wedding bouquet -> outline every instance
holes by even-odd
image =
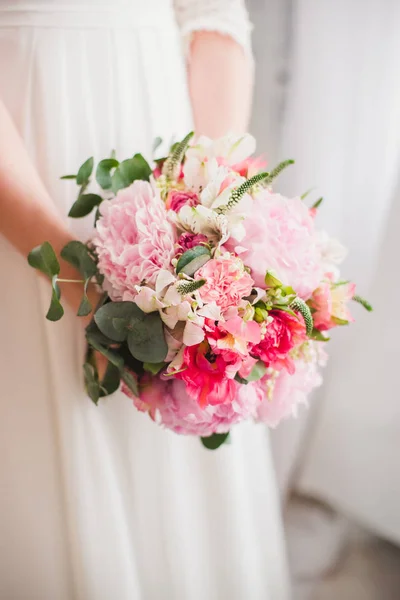
[[[84,288],[78,315],[94,314],[86,333],[88,349],[84,372],[87,393],[94,402],[120,388],[138,410],[147,412],[155,422],[180,434],[200,435],[207,448],[216,448],[226,439],[232,425],[251,418],[274,427],[305,403],[311,390],[322,382],[318,368],[325,363],[326,331],[353,320],[347,303],[354,299],[371,311],[370,304],[355,294],[355,284],[340,279],[338,266],[346,254],[341,244],[316,228],[315,217],[322,198],[308,208],[305,197],[287,198],[271,190],[273,181],[292,161],[284,161],[268,173],[262,160],[253,157],[256,142],[252,136],[228,136],[216,141],[201,137],[193,143],[193,133],[172,146],[168,156],[155,161],[153,170],[140,153],[120,163],[114,156],[99,161],[95,176],[101,195],[86,192],[93,170],[93,158],[88,159],[75,175],[65,177],[75,179],[81,190],[68,216],[78,218],[96,210],[94,236],[85,244],[75,240],[63,248],[60,256],[81,271]],[[48,275],[52,282],[52,297],[47,319],[58,320],[63,314],[57,281],[61,266],[49,242],[31,251],[28,263]],[[91,307],[85,291],[93,280],[104,293],[98,307]],[[94,350],[108,359],[107,371],[100,381],[96,366]]]

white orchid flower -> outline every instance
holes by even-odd
[[[224,243],[230,236],[228,224],[228,219],[225,215],[219,214],[216,211],[201,205],[193,207],[185,206],[181,208],[177,216],[177,221],[183,230],[190,231],[196,234],[201,233],[207,236],[216,245]]]
[[[217,140],[212,140],[204,136],[200,136],[196,143],[188,148],[184,167],[184,179],[186,186],[195,191],[199,192],[207,187],[207,185],[215,179],[215,169],[218,164],[216,158],[227,167],[240,163],[254,153],[256,145],[255,140],[251,135],[247,134],[241,136],[230,134]]]

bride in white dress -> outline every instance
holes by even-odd
[[[149,0],[29,2],[0,0],[0,211],[1,350],[0,455],[0,597],[5,600],[245,600],[284,600],[288,597],[282,533],[267,434],[263,427],[248,425],[234,429],[231,444],[211,454],[195,439],[180,437],[155,426],[146,416],[137,413],[126,398],[118,393],[95,407],[84,394],[81,371],[84,348],[83,325],[70,310],[59,324],[48,324],[44,318],[49,288],[26,264],[26,253],[47,238],[58,250],[74,236],[87,237],[91,223],[69,223],[65,217],[76,193],[73,184],[59,181],[59,175],[74,171],[87,156],[105,157],[114,147],[121,158],[141,150],[149,155],[153,138],[158,135],[168,141],[187,132],[191,125],[190,93],[196,130],[214,136],[246,128],[251,86],[250,27],[242,0]],[[77,292],[73,285],[62,292],[73,309]],[[188,54],[189,67],[187,79],[181,48],[182,40]]]

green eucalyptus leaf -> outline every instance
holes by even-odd
[[[248,380],[242,377],[237,373],[236,374],[234,378],[238,383],[246,385],[248,384]]]
[[[137,381],[133,374],[128,371],[129,370],[124,369],[121,373],[121,378],[133,394],[137,397],[139,397],[139,391]]]
[[[57,283],[57,276],[55,275],[52,279],[52,293],[50,306],[46,315],[46,318],[51,321],[57,321],[61,319],[64,314],[64,310],[60,302],[61,293],[59,287]]]
[[[258,361],[254,366],[247,379],[248,382],[254,382],[260,380],[266,373],[266,367],[264,363],[262,361]]]
[[[143,366],[144,370],[154,375],[156,375],[166,366],[166,362],[152,363],[147,363],[147,362],[143,364]]]
[[[50,278],[53,278],[54,275],[58,275],[60,271],[60,265],[54,250],[49,242],[46,242],[34,248],[28,255],[28,262],[30,266],[42,272]]]
[[[83,365],[84,373],[84,379],[86,391],[91,400],[97,405],[100,395],[100,387],[97,370],[93,364],[87,362]]]
[[[193,276],[197,270],[199,270],[205,263],[209,261],[211,257],[210,250],[206,247],[202,245],[198,245],[190,249],[183,253],[181,257],[180,257],[176,266],[176,272],[179,273],[181,272],[189,276]]]
[[[147,162],[141,154],[136,154],[133,158],[125,160],[119,164],[119,171],[123,181],[125,182],[125,187],[129,186],[132,183],[136,180],[144,180],[148,181],[151,173],[151,169]]]
[[[124,361],[122,357],[115,351],[104,346],[98,339],[95,334],[87,333],[86,338],[89,345],[100,353],[112,364],[119,369],[123,369],[124,365]]]
[[[120,381],[121,377],[119,368],[112,364],[113,363],[108,363],[106,371],[104,376],[101,382],[100,389],[100,397],[102,397],[110,395],[117,391],[120,385]]]
[[[99,206],[104,199],[99,195],[89,193],[91,194],[80,194],[75,202],[72,206],[68,214],[69,217],[74,218],[80,218],[86,216],[91,213],[94,207]]]
[[[89,344],[95,345],[92,340],[96,343],[101,345],[107,347],[115,343],[115,342],[106,336],[101,332],[93,319],[86,328],[86,338]]]
[[[93,169],[94,162],[93,157],[91,157],[85,161],[81,166],[78,171],[76,178],[76,181],[78,185],[82,185],[87,184],[92,173]]]
[[[76,179],[77,175],[66,175],[59,178],[62,180],[69,180]]]
[[[201,437],[201,441],[202,443],[207,449],[211,450],[215,450],[219,448],[222,444],[226,443],[229,437],[229,431],[228,433],[220,434],[215,433],[210,436],[206,437]]]
[[[66,261],[77,269],[83,276],[86,279],[93,277],[97,274],[97,267],[96,263],[90,254],[86,245],[79,241],[70,241],[61,251],[61,257]]]
[[[77,316],[85,316],[89,315],[92,309],[92,306],[88,298],[87,293],[87,288],[90,281],[90,277],[89,279],[86,279],[84,286],[84,291],[82,299],[78,309]]]
[[[112,183],[111,170],[116,168],[119,166],[119,162],[114,158],[108,158],[99,162],[96,171],[96,178],[97,182],[101,188],[106,190],[111,189]]]
[[[152,149],[152,153],[153,155],[162,143],[162,138],[160,137],[156,137],[153,142]]]
[[[119,169],[117,168],[112,176],[112,190],[115,195],[118,191],[128,186],[122,176]]]
[[[97,325],[102,333],[112,340],[118,342],[122,342],[127,338],[129,331],[133,329],[136,323],[142,321],[145,315],[135,303],[131,302],[110,302],[105,304],[96,311],[94,318]],[[160,362],[158,361],[148,361],[151,362]]]
[[[159,363],[165,360],[168,352],[168,347],[164,336],[163,323],[158,313],[154,312],[144,316],[143,320],[138,320],[132,326],[132,330],[129,332],[127,340],[129,349],[133,357],[144,363]]]

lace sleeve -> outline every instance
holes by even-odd
[[[251,57],[251,32],[252,28],[246,8],[245,4],[245,0],[173,0],[176,14],[176,18],[183,37],[185,53],[189,54],[190,45],[192,34],[196,31],[210,31],[217,32],[230,37],[243,47],[244,51]]]

